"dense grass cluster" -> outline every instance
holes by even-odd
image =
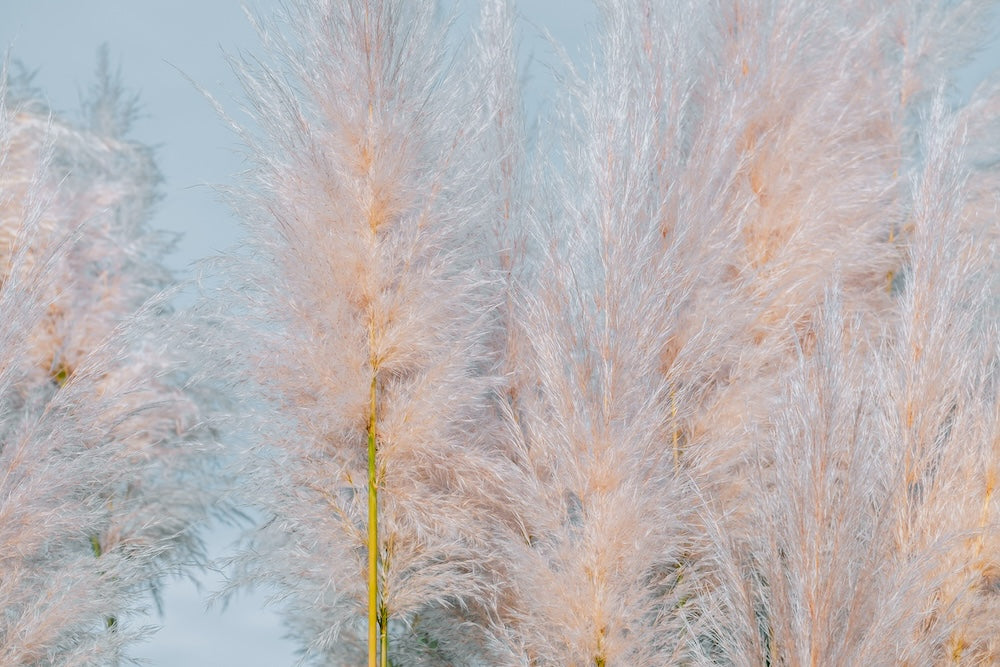
[[[514,9],[507,0],[484,0],[472,34],[456,41],[449,18],[431,4],[393,0],[299,0],[259,27],[264,54],[233,61],[246,90],[245,119],[226,117],[246,145],[250,167],[229,195],[245,223],[244,243],[205,269],[215,278],[192,309],[173,315],[163,305],[162,244],[142,225],[156,176],[147,152],[121,138],[129,117],[113,76],[100,78],[90,130],[67,126],[22,95],[4,90],[0,136],[0,664],[107,664],[123,657],[139,592],[200,551],[191,531],[214,503],[235,503],[264,518],[234,562],[232,586],[270,586],[308,665],[911,665],[1000,663],[1000,387],[998,202],[1000,187],[1000,86],[990,78],[964,102],[951,93],[953,70],[975,52],[992,1],[601,0],[600,24],[585,67],[565,66],[559,91],[533,133],[524,129]],[[211,482],[207,461],[230,462],[225,484]],[[229,448],[208,456],[209,434]]]
[[[170,241],[145,225],[158,175],[147,149],[123,139],[133,108],[103,58],[98,81],[87,105],[88,125],[74,126],[50,114],[24,80],[9,89],[6,70],[0,82],[0,665],[114,665],[124,648],[142,632],[131,622],[163,579],[182,564],[203,560],[191,523],[205,514],[212,497],[191,481],[208,467],[199,399],[194,388],[184,387],[182,361],[167,347],[168,332],[173,328],[165,295],[157,296],[171,281],[160,261]]]

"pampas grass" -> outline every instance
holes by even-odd
[[[995,483],[993,345],[992,161],[966,159],[972,129],[990,130],[988,95],[955,112],[942,101],[947,72],[969,52],[947,46],[954,39],[974,40],[985,4],[871,6],[859,2],[820,7],[806,2],[600,3],[601,27],[587,67],[566,66],[561,97],[537,142],[527,141],[519,108],[513,8],[503,1],[484,3],[468,74],[449,63],[448,23],[433,11],[360,0],[351,3],[301,2],[259,29],[271,59],[240,61],[252,121],[242,129],[254,165],[234,200],[248,222],[247,249],[219,265],[240,287],[214,301],[239,348],[220,345],[238,393],[260,410],[242,478],[267,522],[242,558],[242,581],[273,584],[310,663],[472,664],[574,665],[935,663],[991,660]]]
[[[8,89],[5,69],[0,86],[0,313],[0,577],[0,665],[104,665],[117,663],[143,631],[136,621],[163,578],[184,563],[203,557],[191,527],[205,511],[207,496],[187,484],[198,471],[198,407],[181,385],[176,357],[159,344],[168,318],[163,299],[151,299],[170,279],[159,262],[166,245],[144,225],[157,175],[147,150],[121,137],[129,113],[104,62],[100,72],[92,129],[81,129],[54,116],[21,88]]]
[[[269,519],[243,563],[246,581],[275,585],[287,605],[291,627],[309,659],[323,664],[395,663],[447,664],[489,654],[496,607],[505,590],[497,527],[515,523],[520,499],[504,473],[510,466],[490,440],[498,428],[490,398],[499,380],[489,374],[496,361],[487,344],[500,292],[482,254],[498,202],[482,160],[473,160],[490,121],[445,48],[446,33],[431,8],[396,2],[295,4],[279,20],[259,26],[274,61],[265,65],[246,59],[239,65],[257,132],[243,130],[254,166],[237,200],[248,221],[248,247],[230,268],[242,287],[222,300],[224,321],[236,346],[211,350],[213,357],[231,363],[237,390],[248,404],[261,406],[244,476],[250,498]]]
[[[120,138],[126,118],[114,103],[95,103],[90,134],[54,121],[29,103],[5,107],[0,361],[3,569],[0,636],[7,663],[61,664],[119,655],[136,591],[181,554],[198,554],[186,531],[208,487],[183,453],[200,411],[211,410],[229,446],[232,486],[224,496],[262,518],[235,557],[231,587],[264,586],[281,607],[305,665],[770,665],[991,664],[1000,660],[998,531],[997,181],[998,88],[988,81],[964,104],[950,96],[950,77],[981,39],[988,2],[812,3],[804,0],[600,1],[600,22],[584,64],[563,63],[556,102],[530,136],[521,111],[515,6],[505,0],[487,0],[466,40],[444,9],[400,0],[295,0],[271,18],[255,19],[262,53],[233,58],[247,101],[225,118],[246,147],[247,170],[226,194],[246,224],[242,244],[206,267],[218,288],[205,289],[197,311],[173,322],[142,302],[166,282],[140,224],[154,175],[147,154]],[[185,330],[206,390],[177,385],[151,334],[162,321]],[[113,79],[104,77],[98,100],[121,97]]]

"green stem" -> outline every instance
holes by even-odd
[[[377,424],[376,401],[376,373],[373,369],[370,391],[370,407],[368,427],[368,627],[369,667],[377,667],[378,632],[379,620],[378,561],[378,548],[376,456]]]
[[[380,635],[381,659],[381,667],[391,667],[388,658],[388,641],[387,637],[388,619],[388,609],[383,603],[380,607],[380,615],[379,619]]]
[[[385,588],[384,583],[380,591],[379,610],[379,618],[378,622],[380,634],[380,667],[392,667],[392,664],[388,657],[389,652],[388,647],[388,625],[389,615],[388,608],[385,602]],[[390,565],[390,560],[392,549],[392,542],[391,538],[387,543],[384,551],[380,551],[381,561],[383,572],[388,572]]]

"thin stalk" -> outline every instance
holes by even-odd
[[[388,608],[385,602],[385,591],[383,586],[380,592],[378,622],[380,634],[379,640],[380,644],[380,667],[392,667],[392,663],[388,658]],[[392,551],[392,540],[391,536],[384,551],[380,551],[381,561],[383,572],[387,572],[390,566],[390,559]]]
[[[381,658],[380,667],[391,667],[391,664],[388,660],[388,611],[386,606],[383,602],[379,609],[379,618]]]
[[[377,667],[378,637],[378,628],[381,624],[379,604],[378,575],[378,533],[376,461],[377,420],[376,403],[377,375],[373,368],[370,390],[370,407],[368,427],[368,591],[368,667]],[[383,667],[386,654],[383,646]]]

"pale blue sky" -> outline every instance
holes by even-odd
[[[39,73],[35,80],[57,112],[76,112],[80,95],[93,79],[96,51],[103,42],[109,45],[112,61],[120,64],[126,85],[139,92],[143,116],[133,129],[132,138],[156,147],[157,162],[165,178],[163,198],[154,221],[157,227],[180,231],[185,236],[171,265],[183,270],[189,262],[228,246],[236,236],[236,222],[208,184],[230,183],[241,166],[236,141],[201,94],[181,75],[181,71],[233,109],[240,92],[222,52],[257,51],[257,39],[238,0],[0,0],[0,46],[11,46],[12,57]],[[535,32],[531,25],[544,26],[573,49],[582,41],[585,23],[593,19],[594,9],[586,0],[546,0],[522,3],[528,36]],[[546,45],[536,38],[530,47],[539,61],[552,60]],[[265,16],[276,0],[251,0],[248,5]],[[532,67],[533,90],[548,77],[544,69]],[[477,0],[462,0],[460,4],[474,9]]]
[[[226,248],[237,238],[237,222],[209,184],[228,184],[241,167],[236,141],[201,94],[178,72],[182,71],[231,107],[240,94],[222,53],[257,49],[256,38],[236,0],[0,0],[0,45],[11,45],[12,56],[39,72],[35,80],[57,112],[76,112],[79,96],[92,79],[98,45],[108,43],[113,62],[120,63],[125,84],[140,93],[143,115],[131,136],[156,148],[156,158],[164,176],[163,195],[152,224],[184,234],[177,253],[169,259],[172,267],[184,276],[190,263]],[[204,599],[190,582],[177,582],[165,594],[165,618],[150,617],[150,622],[165,627],[135,654],[160,667],[272,667],[294,663],[291,645],[283,640],[277,614],[263,609],[263,595],[240,596],[224,611],[203,612]],[[522,1],[528,47],[537,59],[530,71],[527,103],[535,106],[551,80],[541,64],[555,60],[532,26],[545,26],[575,54],[595,13],[590,3],[582,0]],[[966,88],[1000,62],[1000,40],[996,39],[964,76]],[[217,555],[235,534],[219,528],[212,540]],[[202,583],[207,590],[218,588],[218,577],[206,574]],[[264,12],[275,3],[260,0],[250,4]],[[463,0],[472,7],[476,0]]]

